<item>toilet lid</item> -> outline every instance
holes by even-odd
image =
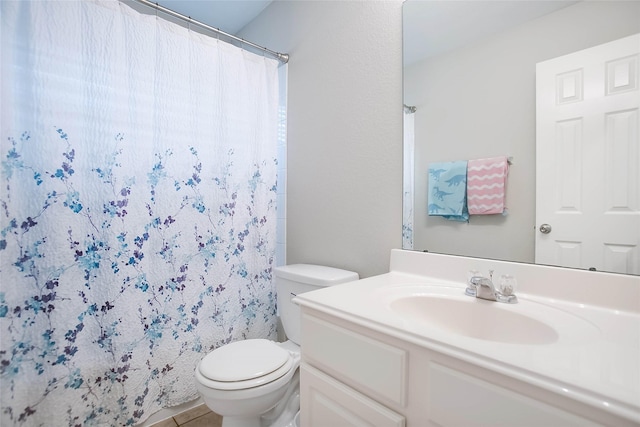
[[[273,342],[265,339],[250,339],[248,340],[234,342],[216,349],[203,358],[199,367],[200,373],[210,380],[222,382],[231,382],[246,381],[265,376],[283,367],[290,358],[290,353],[280,347]]]

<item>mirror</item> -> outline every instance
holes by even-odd
[[[622,38],[640,32],[640,1],[452,1],[406,0],[403,6],[404,102],[416,111],[405,115],[405,143],[413,138],[413,144],[405,147],[405,168],[403,248],[415,250],[529,263],[535,262],[536,211],[536,187],[536,64],[544,61]],[[512,159],[506,190],[507,215],[473,215],[467,224],[427,215],[428,163],[483,158],[509,155]]]

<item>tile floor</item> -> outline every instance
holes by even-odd
[[[203,404],[184,412],[182,412],[172,417],[154,424],[150,427],[221,427],[222,423],[222,416],[210,411],[208,407],[204,404]]]

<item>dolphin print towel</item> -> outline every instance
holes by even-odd
[[[457,161],[455,162],[448,162],[430,163],[428,175],[428,215],[433,216],[441,216],[447,219],[462,222],[468,222],[469,216],[467,209],[466,191],[467,177],[467,161]]]
[[[506,211],[505,206],[506,184],[509,166],[507,156],[473,160],[469,160],[467,174],[468,180],[467,189],[468,209],[469,215],[505,214]]]

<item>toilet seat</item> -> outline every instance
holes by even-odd
[[[283,376],[293,368],[294,360],[290,353],[271,341],[264,339],[249,339],[228,344],[213,351],[203,358],[198,367],[199,372],[206,380],[206,386],[221,390],[240,390],[254,387],[274,381]]]

